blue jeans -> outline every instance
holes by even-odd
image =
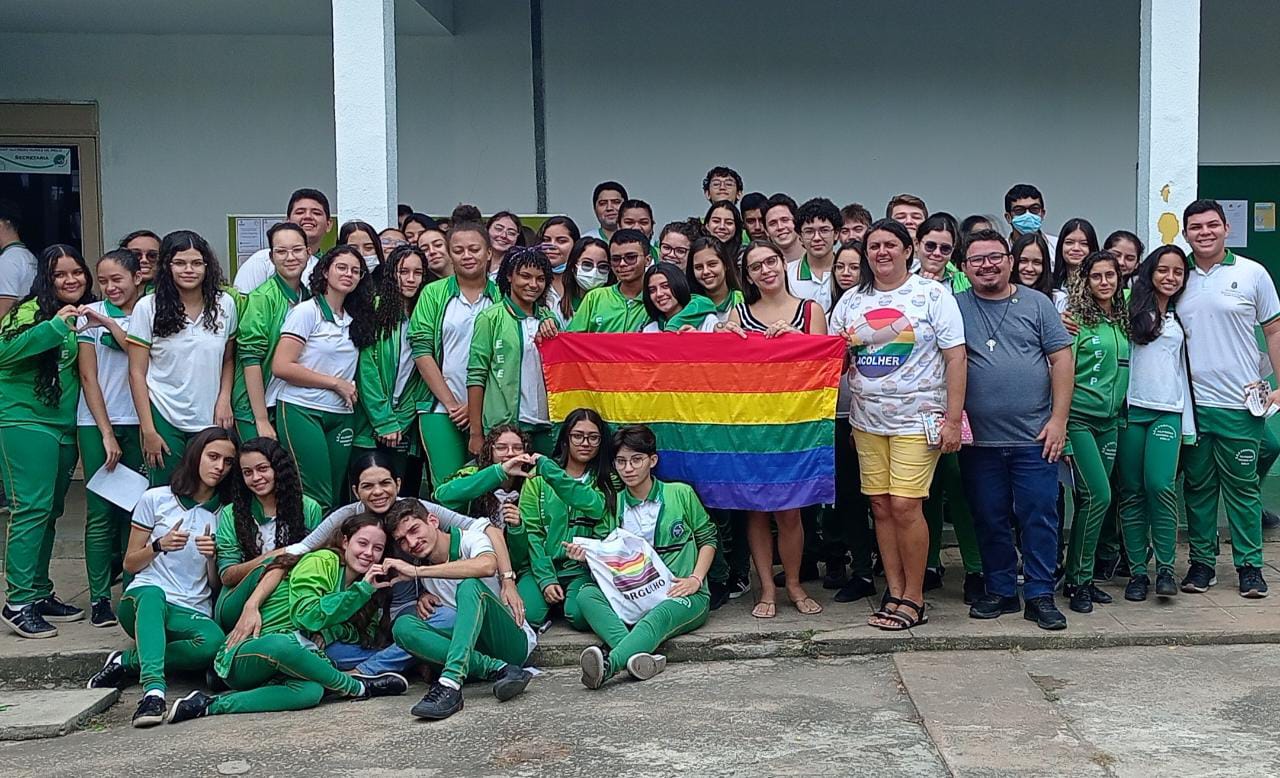
[[[1024,580],[1024,596],[1029,599],[1053,594],[1059,532],[1056,505],[1058,493],[1058,464],[1045,461],[1040,443],[1026,446],[994,447],[965,446],[960,452],[961,473],[972,512],[988,592],[1003,597],[1016,595],[1017,553],[1014,537],[1015,521],[1020,535]]]
[[[382,649],[365,648],[358,644],[344,643],[334,643],[325,647],[325,654],[337,668],[344,671],[354,669],[361,674],[374,675],[386,672],[404,672],[414,665],[418,660],[398,645],[394,643]],[[442,606],[435,611],[426,623],[442,629],[452,629],[456,618],[456,609]],[[410,609],[404,612],[414,612]]]

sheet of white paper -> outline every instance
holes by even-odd
[[[1248,243],[1249,210],[1247,200],[1220,200],[1219,202],[1223,208],[1229,230],[1226,240],[1226,247],[1246,247]]]
[[[146,477],[121,464],[117,464],[114,471],[108,471],[105,466],[98,469],[86,484],[87,489],[126,510],[132,511],[142,495],[149,487],[149,482]]]

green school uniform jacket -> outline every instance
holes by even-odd
[[[215,537],[217,570],[220,574],[229,568],[245,561],[235,526],[234,506],[229,504],[221,508]],[[302,501],[304,526],[308,532],[323,522],[324,516],[321,506],[313,499],[304,495]],[[256,499],[251,499],[251,513],[256,525],[264,524],[269,519],[263,513],[261,505]]]
[[[662,482],[655,478],[648,499],[661,503],[654,535],[654,549],[675,577],[687,577],[694,571],[700,546],[717,546],[717,533],[705,509],[691,486],[678,482]],[[613,515],[605,518],[602,537],[620,526],[626,506],[640,504],[624,487],[618,494]],[[708,591],[705,580],[701,591]]]
[[[650,320],[641,295],[633,299],[626,298],[621,292],[618,283],[591,290],[584,296],[567,328],[571,332],[593,332],[616,333],[639,332]]]
[[[33,325],[18,334],[17,329],[35,322],[39,303],[33,299],[22,303],[12,310],[0,324],[0,426],[36,426],[52,430],[59,435],[60,443],[75,441],[76,411],[80,390],[79,374],[76,366],[77,350],[75,329],[59,318],[53,318]],[[54,349],[58,350],[60,396],[56,405],[48,405],[35,393],[40,355]]]
[[[499,463],[482,468],[475,465],[464,466],[442,483],[435,491],[434,498],[441,505],[467,515],[486,518],[498,524],[502,520],[488,512],[481,512],[473,505],[474,501],[499,489],[507,478]],[[529,554],[523,524],[512,526],[501,524],[505,530],[512,570],[520,574],[529,570]]]
[[[739,290],[731,290],[722,303],[714,305],[715,312],[722,318],[731,310],[736,306],[744,302],[744,294]]]
[[[396,327],[387,335],[360,351],[356,380],[360,403],[370,423],[369,427],[363,426],[353,445],[372,449],[377,444],[372,434],[387,435],[404,430],[412,425],[420,406],[431,393],[416,368],[411,374],[397,402],[393,400],[403,340],[406,335],[403,327]]]
[[[530,569],[540,589],[559,583],[561,579],[586,574],[583,564],[568,557],[562,544],[574,537],[604,537],[598,531],[605,512],[605,497],[595,485],[592,474],[588,473],[588,483],[570,477],[553,459],[543,457],[538,460],[537,475],[527,479],[522,488],[519,503],[522,525],[528,542]]]
[[[461,293],[455,275],[429,283],[421,293],[411,317],[408,331],[414,359],[428,354],[440,365],[443,355],[443,321],[446,307],[449,301]],[[428,388],[418,405],[418,413],[431,413],[436,400]],[[495,282],[489,279],[483,293],[495,303],[501,303],[501,295]]]
[[[253,422],[253,415],[244,378],[244,366],[255,365],[262,369],[264,390],[270,382],[272,360],[279,341],[281,327],[290,309],[311,296],[304,286],[297,293],[276,273],[270,279],[246,295],[237,293],[239,319],[232,400],[235,419],[244,422]]]
[[[943,270],[941,282],[952,290],[954,294],[958,294],[971,288],[973,286],[964,272],[949,263]]]
[[[1070,410],[1071,416],[1105,420],[1119,417],[1124,409],[1128,385],[1130,345],[1127,335],[1114,323],[1104,320],[1093,326],[1081,326],[1073,344],[1075,359],[1075,383]]]
[[[692,325],[695,329],[700,327],[707,316],[717,314],[717,306],[708,298],[696,294],[691,296],[690,302],[672,317],[668,320],[660,322],[663,332],[674,332],[686,325]]]
[[[498,425],[518,422],[524,346],[522,327],[523,315],[509,299],[478,313],[475,321],[467,372],[467,385],[485,387],[482,411],[482,425],[485,432]],[[554,318],[551,310],[543,306],[535,309],[535,316],[540,321]]]

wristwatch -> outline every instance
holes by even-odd
[[[157,539],[152,542],[151,547],[152,551],[156,554],[160,554],[167,553],[160,545],[160,539]]]
[[[506,580],[515,581],[517,577],[516,573],[513,571],[507,571],[499,574],[500,580]]]

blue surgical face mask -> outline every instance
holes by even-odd
[[[1039,231],[1042,225],[1042,219],[1040,215],[1032,213],[1028,211],[1014,216],[1011,221],[1011,225],[1021,234],[1030,234]]]

